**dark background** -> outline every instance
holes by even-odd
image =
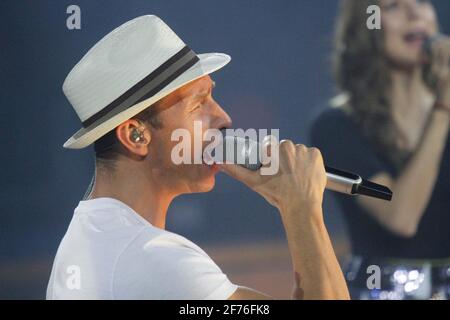
[[[218,51],[230,54],[233,59],[230,65],[213,75],[217,83],[215,97],[232,117],[236,128],[280,128],[281,136],[302,143],[307,143],[308,126],[313,116],[326,107],[328,99],[334,94],[329,60],[337,4],[336,0],[294,0],[286,1],[264,0],[119,1],[8,1],[0,2],[0,119],[1,131],[0,230],[0,298],[44,298],[52,260],[77,204],[85,192],[93,173],[93,154],[90,148],[80,151],[62,149],[62,145],[81,125],[63,93],[61,87],[66,75],[90,47],[109,31],[130,19],[146,14],[158,14],[197,53]],[[264,200],[238,183],[219,174],[215,190],[208,194],[185,196],[174,201],[168,216],[168,229],[181,234],[203,246],[236,245],[261,241],[284,240],[283,230],[277,212],[266,204]],[[345,227],[331,198],[326,195],[326,221],[335,241],[345,241]],[[66,25],[66,9],[71,3],[81,7],[81,30],[67,30]],[[435,1],[443,31],[450,32],[450,0]]]

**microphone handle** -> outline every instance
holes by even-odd
[[[391,190],[387,187],[362,178],[358,175],[353,173],[337,169],[329,166],[325,166],[327,179],[326,189],[332,191],[353,196],[357,195],[361,195],[391,202],[393,194]],[[252,171],[256,171],[260,169],[262,165],[260,164],[256,166],[254,165],[243,164],[242,166]]]
[[[370,181],[362,178],[358,175],[327,166],[326,167],[327,183],[326,188],[329,190],[350,195],[362,195],[387,201],[391,201],[393,194],[391,190],[387,187]]]
[[[363,182],[363,179],[359,176],[355,174],[347,172],[330,167],[326,166],[325,168],[326,170],[327,182],[326,189],[333,191],[350,195],[355,195],[356,193],[357,186]]]

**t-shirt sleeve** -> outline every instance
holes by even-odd
[[[332,109],[325,112],[319,116],[312,126],[310,136],[311,145],[320,149],[322,153],[326,165],[358,174],[364,178],[369,179],[382,172],[391,173],[389,169],[377,156],[373,149],[362,135],[360,130],[352,120],[343,111]]]
[[[159,242],[154,244],[151,242],[146,244],[137,250],[133,249],[124,252],[117,263],[114,275],[113,287],[114,299],[121,299],[179,300],[226,300],[235,292],[238,286],[233,284],[209,256],[200,249],[173,242],[168,240],[166,244]]]

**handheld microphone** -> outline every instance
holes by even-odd
[[[442,40],[442,39],[446,38],[446,35],[439,33],[436,34],[432,36],[429,36],[425,37],[422,48],[422,51],[426,58],[431,58],[432,56],[433,44],[437,42]],[[448,63],[450,64],[450,60]]]
[[[388,201],[391,201],[392,197],[392,191],[387,187],[364,179],[356,174],[326,166],[327,184],[325,189],[349,195],[362,195]],[[240,165],[249,170],[254,171],[259,170],[262,166],[259,155],[262,148],[261,144],[247,137],[243,138],[235,136],[225,135],[223,139],[223,143],[224,159],[230,160],[226,156],[227,148],[232,147],[234,157],[233,162]]]

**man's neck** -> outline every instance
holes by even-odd
[[[135,211],[154,226],[165,230],[166,217],[168,208],[175,195],[171,194],[163,189],[161,183],[154,183],[153,179],[143,174],[141,168],[128,168],[124,169],[119,167],[113,171],[104,169],[96,169],[94,186],[88,199],[104,198],[104,197],[117,199],[127,205]]]

